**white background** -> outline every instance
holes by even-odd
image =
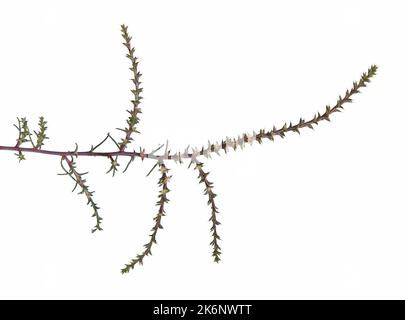
[[[214,182],[220,214],[223,260],[219,265],[212,262],[208,219],[210,211],[195,171],[168,162],[173,176],[169,204],[153,255],[146,258],[143,266],[124,276],[119,269],[143,248],[156,213],[158,171],[145,178],[154,162],[137,160],[127,173],[113,178],[104,174],[110,163],[105,159],[78,159],[79,170],[91,172],[87,179],[104,216],[104,232],[90,234],[94,221],[83,197],[70,192],[73,185],[69,178],[55,175],[60,171],[58,157],[27,154],[27,161],[19,164],[12,152],[0,152],[0,298],[128,298],[132,299],[177,298],[281,299],[288,298],[405,298],[404,122],[405,26],[403,1],[55,1],[14,1],[0,2],[0,145],[14,145],[17,133],[13,125],[16,116],[27,116],[33,130],[41,114],[50,122],[46,149],[72,150],[76,141],[82,151],[101,140],[108,131],[118,139],[121,135],[115,128],[124,126],[130,97],[130,72],[120,34],[120,23],[128,24],[139,56],[144,89],[143,112],[135,145],[150,149],[169,139],[172,150],[204,144],[230,136],[312,116],[334,102],[373,63],[380,67],[376,78],[341,114],[333,115],[332,123],[321,123],[315,131],[304,130],[301,135],[291,134],[284,140],[279,139],[209,160],[206,165]]]

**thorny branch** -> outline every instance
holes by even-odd
[[[119,143],[109,134],[99,143],[86,151],[79,151],[77,144],[74,151],[68,151],[47,150],[42,148],[46,139],[47,122],[41,116],[38,125],[40,130],[31,132],[26,118],[17,118],[18,137],[14,146],[0,146],[0,150],[15,151],[19,161],[25,160],[25,153],[32,153],[59,156],[61,161],[62,175],[68,175],[75,183],[74,191],[78,185],[81,189],[80,194],[84,194],[87,199],[87,204],[92,207],[96,223],[92,231],[102,230],[101,225],[102,219],[99,214],[99,208],[93,198],[94,191],[90,191],[85,178],[86,173],[80,173],[77,169],[74,159],[81,157],[103,157],[110,160],[111,165],[108,171],[114,176],[120,166],[118,162],[119,157],[129,157],[129,160],[123,172],[127,170],[130,164],[137,158],[154,160],[156,163],[149,172],[148,176],[157,166],[160,170],[161,176],[158,183],[161,188],[157,205],[159,209],[154,219],[155,223],[151,231],[149,242],[144,245],[144,251],[129,262],[120,272],[126,273],[133,269],[137,264],[142,264],[145,257],[152,254],[151,248],[156,242],[157,231],[163,228],[161,222],[162,218],[165,214],[165,205],[168,201],[167,194],[169,190],[167,185],[171,177],[164,162],[171,160],[181,163],[186,159],[190,160],[190,166],[195,163],[195,169],[199,172],[198,180],[205,185],[204,194],[208,196],[208,204],[211,208],[211,218],[210,216],[212,238],[211,245],[213,249],[212,254],[215,262],[220,262],[221,249],[218,243],[220,239],[216,228],[220,224],[217,219],[218,209],[215,202],[216,195],[213,191],[213,183],[207,179],[209,173],[203,170],[203,164],[198,157],[211,158],[213,153],[219,155],[222,150],[225,154],[230,150],[242,149],[247,143],[251,145],[256,141],[261,144],[265,138],[273,142],[276,136],[283,138],[290,132],[300,133],[300,129],[307,128],[312,129],[322,121],[329,121],[332,114],[343,110],[343,105],[352,102],[352,97],[368,84],[377,71],[377,66],[373,65],[360,77],[344,95],[339,97],[333,107],[327,105],[323,113],[316,113],[309,121],[301,118],[295,123],[285,123],[278,128],[274,126],[271,130],[261,129],[257,132],[244,133],[236,138],[226,138],[218,142],[213,143],[209,141],[205,148],[189,148],[173,153],[168,148],[168,142],[164,145],[147,152],[145,148],[139,146],[139,151],[127,151],[128,145],[133,141],[132,134],[138,133],[137,128],[139,121],[141,94],[140,80],[141,74],[138,70],[138,59],[135,55],[135,49],[131,44],[132,37],[128,33],[128,27],[121,24],[121,32],[127,52],[126,56],[130,61],[134,87],[131,91],[133,95],[131,110],[127,110],[129,116],[126,121],[126,127],[120,130],[126,134]],[[97,150],[107,141],[112,141],[117,148],[113,151],[101,151]],[[157,153],[165,145],[164,153]],[[28,142],[31,146],[22,146]],[[32,139],[35,134],[36,142]]]
[[[195,165],[195,170],[198,170],[199,174],[198,178],[200,179],[199,183],[204,183],[205,187],[204,194],[208,196],[208,200],[207,204],[211,206],[211,216],[209,220],[212,224],[211,230],[213,239],[210,244],[213,248],[212,257],[213,255],[215,263],[220,261],[221,249],[217,242],[221,239],[217,232],[217,226],[221,224],[217,219],[218,209],[215,203],[215,197],[217,196],[213,191],[213,183],[208,180],[207,177],[209,174],[209,172],[204,172],[203,167],[203,163],[197,162]]]
[[[152,251],[151,251],[153,244],[157,244],[156,238],[158,230],[163,228],[161,221],[162,217],[165,216],[165,204],[169,202],[167,195],[170,191],[167,185],[171,177],[167,175],[169,170],[163,163],[159,163],[159,168],[162,175],[159,180],[158,184],[161,188],[159,195],[159,201],[155,204],[159,207],[157,215],[154,218],[155,223],[152,229],[149,242],[144,245],[145,250],[140,254],[139,254],[127,264],[125,266],[121,271],[122,274],[127,273],[134,268],[136,264],[143,264],[143,259],[147,256],[152,254]]]
[[[352,102],[352,98],[356,93],[360,93],[360,89],[366,87],[377,71],[377,66],[374,65],[369,68],[367,72],[362,74],[358,82],[354,82],[350,90],[346,90],[345,96],[339,96],[336,103],[333,107],[327,106],[322,114],[318,112],[309,120],[300,119],[296,124],[286,123],[277,129],[275,126],[270,130],[261,129],[257,134],[254,130],[252,134],[245,133],[233,139],[227,138],[218,143],[208,143],[207,147],[197,148],[193,148],[193,152],[189,152],[189,147],[182,152],[163,154],[159,155],[151,152],[149,153],[142,149],[139,152],[135,151],[109,151],[105,152],[87,151],[79,151],[75,152],[69,151],[60,151],[39,149],[26,147],[21,147],[19,143],[15,146],[0,146],[0,150],[7,150],[21,152],[29,152],[60,156],[96,156],[109,158],[119,156],[146,159],[160,160],[158,159],[180,161],[186,159],[191,159],[200,156],[210,158],[213,153],[219,154],[220,150],[226,153],[231,149],[243,148],[246,143],[252,144],[255,140],[260,144],[264,138],[274,141],[274,138],[278,136],[284,138],[287,133],[292,132],[300,133],[300,129],[307,128],[314,129],[314,125],[318,125],[322,120],[330,121],[330,116],[334,113],[343,111],[343,105]]]
[[[130,60],[131,64],[130,70],[131,70],[133,74],[133,78],[131,80],[135,86],[131,91],[133,95],[133,99],[131,102],[133,106],[133,110],[127,110],[130,116],[127,120],[127,127],[124,129],[118,129],[125,132],[125,137],[119,145],[119,150],[124,151],[129,143],[134,139],[131,136],[133,132],[139,133],[136,128],[139,121],[138,114],[141,113],[141,109],[139,106],[142,98],[140,94],[143,90],[140,86],[141,82],[140,81],[141,74],[138,70],[138,59],[134,56],[135,48],[131,44],[132,37],[128,33],[128,27],[124,25],[121,25],[121,31],[124,41],[123,45],[127,48],[128,52],[129,53],[125,56]]]
[[[95,225],[91,231],[93,233],[98,230],[100,231],[103,230],[101,226],[102,216],[101,218],[98,211],[100,208],[95,202],[93,198],[94,191],[90,191],[88,185],[86,185],[87,180],[82,177],[89,173],[87,172],[83,173],[79,173],[76,168],[76,164],[73,159],[73,156],[70,160],[67,156],[61,156],[61,166],[64,173],[59,175],[68,175],[75,181],[75,185],[72,192],[79,186],[82,188],[79,194],[84,194],[87,199],[87,204],[91,206],[93,210],[93,214],[92,217],[95,217],[96,221]],[[63,164],[64,161],[68,165],[69,169],[66,169]]]

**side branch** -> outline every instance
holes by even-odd
[[[203,167],[203,163],[197,162],[195,166],[195,170],[198,170],[199,174],[198,178],[200,179],[199,183],[204,183],[205,187],[204,194],[208,196],[208,203],[211,207],[211,216],[209,221],[213,223],[210,230],[212,234],[212,240],[210,244],[213,248],[212,257],[213,255],[215,263],[220,261],[221,249],[218,243],[221,239],[217,232],[217,226],[221,224],[217,219],[217,215],[219,212],[217,206],[216,208],[215,199],[216,195],[213,191],[213,183],[208,180],[207,177],[209,174],[209,172],[204,172]]]
[[[131,101],[133,106],[132,110],[126,110],[129,114],[127,121],[127,127],[124,129],[118,129],[125,133],[125,138],[123,138],[119,144],[119,150],[124,151],[129,143],[134,139],[131,136],[133,132],[137,132],[136,125],[138,124],[139,120],[138,114],[141,113],[141,109],[139,106],[142,98],[140,95],[143,89],[140,86],[141,82],[140,81],[141,74],[138,70],[138,58],[134,55],[135,49],[131,44],[132,37],[128,33],[128,27],[124,25],[121,25],[121,31],[124,41],[123,45],[127,48],[128,53],[127,53],[126,57],[130,60],[131,64],[130,70],[132,71],[133,75],[132,81],[134,85],[134,89],[131,90],[133,97]]]
[[[77,186],[80,186],[82,190],[78,193],[85,195],[87,199],[87,204],[91,206],[93,210],[93,215],[91,216],[96,218],[96,224],[91,231],[93,233],[98,230],[100,231],[102,230],[101,226],[102,216],[101,218],[98,212],[100,208],[95,202],[93,198],[94,191],[90,191],[88,185],[86,185],[87,180],[82,177],[88,173],[79,173],[76,168],[76,164],[73,159],[69,159],[66,155],[61,158],[61,166],[64,172],[64,173],[60,175],[69,175],[75,182],[75,186],[72,192],[76,189]],[[66,169],[63,164],[64,161],[68,165],[69,169]]]
[[[171,177],[167,175],[169,170],[163,163],[159,163],[159,169],[162,174],[159,180],[158,184],[161,188],[159,195],[159,201],[155,204],[159,207],[157,215],[154,218],[155,223],[151,231],[152,231],[149,242],[144,245],[145,250],[140,254],[139,254],[127,264],[125,266],[121,271],[122,274],[127,273],[134,268],[136,264],[143,265],[143,259],[147,256],[152,254],[151,249],[153,245],[157,243],[156,239],[157,233],[159,229],[163,229],[161,222],[162,217],[165,216],[165,204],[169,202],[169,200],[167,197],[167,193],[171,190],[169,190],[167,185]]]
[[[20,148],[22,144],[27,143],[25,142],[30,142],[33,149],[40,149],[44,144],[44,139],[50,139],[46,136],[46,132],[47,128],[46,125],[47,123],[42,116],[39,119],[39,132],[34,131],[37,140],[35,144],[32,138],[32,134],[28,126],[28,122],[25,117],[21,118],[17,118],[18,124],[13,126],[18,130],[19,134],[15,148]],[[25,157],[21,150],[16,150],[19,161],[25,160]]]

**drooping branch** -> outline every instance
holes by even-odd
[[[93,233],[98,230],[98,232],[102,230],[101,226],[102,218],[100,216],[98,211],[100,208],[95,202],[93,198],[94,191],[90,191],[86,180],[82,177],[87,174],[87,172],[83,173],[79,173],[76,168],[76,164],[73,159],[73,156],[70,160],[67,156],[61,156],[61,166],[64,173],[59,175],[67,175],[71,177],[74,181],[75,185],[72,192],[80,185],[81,190],[78,194],[84,194],[87,199],[87,204],[91,206],[93,210],[93,214],[92,217],[95,217],[96,221],[95,225],[91,231]],[[68,169],[64,168],[63,161],[68,165]]]
[[[159,168],[162,175],[159,180],[158,184],[161,188],[158,198],[159,198],[158,202],[155,204],[159,207],[157,215],[154,218],[155,223],[152,229],[149,242],[144,245],[145,250],[140,254],[139,254],[127,264],[125,266],[121,271],[123,274],[128,272],[132,269],[138,264],[142,265],[145,257],[152,254],[151,250],[153,245],[157,243],[156,238],[159,229],[163,229],[161,222],[163,216],[165,216],[165,204],[169,202],[169,199],[167,198],[167,194],[170,190],[168,188],[168,183],[171,177],[167,175],[169,169],[165,166],[163,162],[159,162]]]
[[[213,248],[212,257],[213,255],[215,263],[220,261],[221,249],[218,243],[221,239],[217,231],[217,227],[220,223],[217,218],[217,215],[219,212],[215,202],[216,195],[213,191],[213,183],[207,179],[209,172],[205,172],[202,168],[203,168],[203,163],[199,162],[195,162],[195,170],[198,170],[199,174],[198,178],[200,179],[199,183],[204,183],[205,187],[204,194],[208,196],[208,200],[207,204],[211,206],[211,216],[209,220],[212,224],[210,231],[211,231],[212,235],[212,240],[210,244]]]

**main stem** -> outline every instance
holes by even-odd
[[[123,151],[100,152],[88,151],[61,151],[49,150],[34,148],[11,146],[0,146],[0,150],[16,151],[35,153],[65,157],[70,156],[94,156],[94,157],[98,156],[102,157],[123,156],[137,157],[154,159],[156,160],[160,159],[160,156],[150,154],[146,153]],[[171,156],[168,156],[167,159],[171,160]]]
[[[221,143],[210,144],[199,151],[194,149],[192,154],[187,152],[188,148],[182,153],[178,153],[171,155],[167,151],[162,155],[156,155],[153,151],[147,154],[143,151],[137,152],[135,151],[131,152],[120,149],[116,151],[106,152],[84,151],[62,151],[46,150],[33,147],[29,148],[25,147],[21,147],[18,143],[14,146],[0,146],[0,150],[5,150],[19,152],[28,152],[65,157],[70,156],[81,156],[106,157],[110,158],[116,156],[140,157],[142,160],[145,158],[157,160],[172,160],[191,159],[195,161],[196,156],[208,155],[212,152],[217,152],[221,150],[227,152],[228,148],[232,148],[236,150],[238,146],[242,147],[247,142],[251,143],[254,141],[261,143],[262,139],[266,138],[273,141],[275,136],[284,137],[287,132],[295,132],[299,133],[299,129],[307,128],[314,129],[314,125],[317,125],[321,121],[330,121],[330,115],[334,113],[342,111],[344,104],[352,102],[352,96],[360,92],[359,89],[366,87],[371,78],[376,74],[377,66],[372,65],[367,72],[363,73],[359,81],[354,83],[350,90],[346,90],[345,95],[339,97],[334,107],[327,106],[323,114],[318,113],[310,120],[306,121],[301,118],[295,125],[286,123],[278,129],[275,126],[271,131],[260,130],[259,133],[253,133],[253,135],[244,134],[237,139],[230,139],[222,140]]]

